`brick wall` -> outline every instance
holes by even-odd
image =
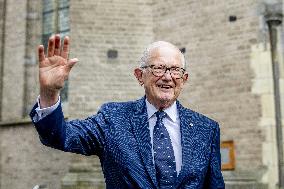
[[[18,119],[22,118],[23,102],[24,73],[25,51],[26,27],[26,7],[27,1],[23,1],[9,0],[6,6],[5,29],[5,36],[4,43],[5,53],[3,54],[3,58],[4,62],[2,63],[3,73],[2,79],[3,83],[2,93],[3,97],[1,106],[3,111],[1,113],[2,120]]]
[[[171,0],[145,0],[132,1],[104,0],[95,1],[89,0],[70,1],[71,57],[79,58],[79,63],[73,68],[69,80],[69,102],[63,105],[71,118],[82,118],[95,113],[104,102],[133,100],[139,98],[143,95],[143,88],[139,87],[133,75],[133,69],[137,66],[137,62],[145,47],[150,43],[157,40],[165,40],[171,42],[181,48],[186,47],[186,57],[188,61],[189,80],[180,98],[184,105],[215,119],[220,123],[222,140],[234,140],[236,147],[236,172],[241,171],[259,173],[266,172],[265,166],[273,165],[269,173],[276,175],[275,156],[269,159],[265,154],[275,143],[273,136],[273,114],[271,109],[267,109],[266,105],[272,108],[271,99],[263,101],[265,95],[262,89],[258,89],[256,79],[262,79],[258,69],[259,64],[257,58],[263,54],[269,59],[269,48],[262,18],[259,11],[261,2],[254,0],[201,0]],[[36,47],[41,41],[41,1],[33,0],[21,1],[7,0],[7,9],[5,42],[3,60],[0,64],[4,70],[4,75],[0,76],[3,81],[3,96],[0,110],[3,120],[15,120],[27,115],[38,93],[38,77]],[[18,127],[13,124],[1,124],[9,126],[0,127],[0,188],[31,188],[37,184],[46,184],[51,188],[60,188],[60,180],[65,176],[72,158],[69,154],[62,153],[43,146],[39,143],[34,129],[28,123]],[[72,159],[72,164],[94,164],[94,160],[81,156]],[[117,51],[117,58],[108,58],[107,54],[109,50]],[[265,125],[263,119],[267,115],[271,116],[269,126]],[[236,16],[236,21],[228,22],[231,15]],[[1,16],[0,21],[1,32],[4,23]],[[272,182],[268,175],[264,182]],[[253,52],[251,48],[264,47]],[[267,66],[267,62],[263,60],[262,67]],[[0,11],[2,7],[4,1],[0,0]],[[273,180],[271,186],[275,186],[277,180]],[[266,75],[269,83],[271,78]],[[0,49],[4,46],[0,42]],[[274,147],[272,153],[276,154]]]
[[[48,188],[53,189],[60,189],[60,184],[61,180],[67,172],[68,170],[71,157],[70,153],[66,153],[43,146],[40,142],[37,134],[33,126],[29,122],[8,123],[4,124],[3,121],[0,125],[0,149],[1,159],[0,163],[1,167],[0,174],[1,179],[0,184],[0,189],[22,189],[24,188],[31,189],[36,185],[44,185]]]
[[[211,117],[219,121],[223,140],[234,139],[236,146],[236,170],[248,170],[257,169],[262,166],[262,145],[263,135],[262,130],[257,126],[260,118],[260,100],[258,96],[251,93],[252,78],[254,77],[253,72],[250,67],[250,60],[251,46],[262,41],[258,38],[259,28],[259,17],[257,14],[258,2],[252,0],[230,1],[225,0],[221,1],[204,0],[200,1],[195,0],[191,1],[165,1],[155,1],[154,8],[154,25],[155,39],[161,39],[169,41],[181,47],[186,47],[186,57],[189,63],[188,69],[189,73],[189,82],[180,98],[183,103],[193,109]],[[229,22],[229,15],[235,15],[238,19],[234,22]]]
[[[137,62],[146,45],[152,42],[153,35],[151,0],[125,1],[107,1],[103,0],[99,1],[73,1],[72,0],[70,10],[70,17],[71,51],[70,56],[79,58],[79,62],[73,69],[69,78],[69,90],[68,111],[71,118],[82,118],[96,113],[98,109],[104,102],[133,100],[142,97],[143,91],[136,81],[133,72],[134,68],[139,64]],[[95,165],[96,159],[87,159],[83,156],[73,161],[73,165],[77,161],[83,162],[87,161],[91,165]],[[108,58],[107,54],[109,50],[117,51],[117,58]],[[102,181],[102,176],[99,176]]]
[[[143,91],[137,83],[133,74],[133,69],[138,65],[137,62],[146,45],[152,42],[153,37],[152,26],[152,12],[150,0],[126,1],[107,1],[103,0],[99,1],[75,1],[71,2],[71,40],[72,44],[71,57],[78,57],[80,61],[73,69],[70,76],[69,95],[69,112],[72,117],[84,117],[95,113],[98,108],[105,102],[112,101],[125,101],[139,98],[143,95]],[[116,50],[119,56],[115,59],[111,59],[107,57],[108,50]]]
[[[27,6],[27,17],[26,40],[25,58],[25,62],[24,83],[25,81],[24,90],[24,100],[23,117],[26,117],[29,113],[31,109],[35,102],[36,97],[39,95],[38,69],[37,46],[41,44],[42,30],[42,1],[33,0],[29,0]]]
[[[0,69],[0,87],[1,97],[0,120],[6,121],[19,120],[27,116],[38,94],[38,70],[36,50],[37,45],[41,43],[41,1],[30,0],[28,1],[22,1],[18,3],[14,1],[6,1],[6,6],[3,1],[0,2],[1,14],[2,14],[0,24],[1,28],[0,45],[1,52],[0,57],[1,64]]]
[[[36,185],[44,185],[49,188],[56,189],[61,189],[61,180],[68,171],[71,155],[43,146],[39,141],[38,136],[34,128],[29,121],[23,121],[22,119],[27,116],[38,94],[38,68],[36,50],[37,45],[41,43],[41,1],[36,0],[20,1],[7,0],[4,8],[4,1],[0,1],[0,11],[2,15],[6,11],[6,17],[0,17],[0,50],[5,54],[0,53],[0,64],[4,74],[0,74],[0,80],[3,81],[3,88],[0,88],[0,92],[2,92],[3,96],[0,101],[0,111],[2,118],[0,121],[0,189],[13,188],[17,189],[28,188],[32,188]],[[4,38],[2,42],[2,35],[4,31]],[[2,29],[5,23],[5,30]]]
[[[4,50],[3,45],[4,45],[3,43],[4,25],[5,8],[5,4],[4,0],[0,0],[0,75],[4,75],[3,74],[3,54]],[[2,109],[2,94],[3,80],[2,76],[0,76],[0,119],[1,121],[2,113],[1,115]]]

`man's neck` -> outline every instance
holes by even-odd
[[[146,100],[151,104],[158,110],[161,111],[166,109],[173,105],[176,101],[164,101],[154,102],[148,99],[146,95]]]

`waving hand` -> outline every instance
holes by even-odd
[[[68,36],[65,37],[63,43],[63,47],[61,47],[60,35],[54,35],[49,38],[48,45],[47,54],[44,53],[44,46],[42,45],[38,46],[39,67],[39,71],[40,93],[40,102],[41,108],[47,107],[55,104],[59,96],[60,90],[64,85],[65,80],[67,79],[72,68],[78,60],[78,58],[68,59],[70,40]]]

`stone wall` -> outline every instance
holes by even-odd
[[[277,166],[277,156],[272,77],[271,66],[271,58],[268,32],[264,17],[265,11],[264,3],[273,4],[278,2],[280,6],[282,1],[257,1],[253,0],[233,1],[214,1],[210,0],[194,1],[165,1],[154,1],[153,10],[155,40],[168,40],[181,48],[186,47],[186,57],[188,61],[189,81],[180,99],[185,105],[219,121],[221,129],[221,140],[234,140],[236,149],[236,169],[232,172],[225,172],[225,176],[231,180],[232,176],[239,179],[243,175],[249,175],[260,182],[269,183],[269,188],[274,188],[278,181]],[[283,73],[283,29],[279,28],[279,50],[280,74]]]
[[[31,189],[36,185],[41,185],[47,188],[57,189],[61,189],[61,180],[67,173],[70,166],[71,155],[43,146],[40,142],[37,133],[27,117],[30,110],[33,105],[38,94],[38,68],[36,50],[37,45],[41,43],[41,1],[35,0],[20,1],[8,0],[0,0],[0,11],[1,15],[0,22],[0,96],[0,167],[0,189],[13,188],[18,189],[27,188]]]
[[[2,109],[2,98],[3,78],[2,79],[3,71],[3,65],[4,59],[3,61],[4,47],[4,42],[5,20],[5,2],[4,0],[0,0],[0,121],[2,116],[2,113],[1,115]]]
[[[269,183],[271,189],[277,184],[277,153],[274,124],[273,95],[268,38],[262,11],[262,1],[250,0],[190,0],[159,0],[139,0],[135,1],[101,0],[96,1],[88,0],[70,0],[70,13],[71,57],[76,57],[80,60],[71,72],[69,80],[69,101],[63,104],[66,115],[72,118],[84,118],[95,113],[104,102],[133,100],[143,96],[143,88],[139,86],[133,75],[133,71],[145,47],[153,41],[164,40],[186,49],[185,55],[188,62],[189,80],[180,98],[184,105],[215,119],[220,123],[222,140],[234,140],[236,149],[236,170],[224,172],[225,178],[237,178],[241,180],[249,174],[250,181]],[[36,133],[30,123],[16,120],[26,117],[38,93],[38,75],[36,47],[41,42],[42,12],[42,1],[32,0],[21,1],[9,0],[0,0],[0,13],[6,2],[5,17],[0,17],[0,74],[0,92],[3,96],[0,100],[0,120],[7,120],[0,123],[0,188],[31,188],[37,184],[43,184],[51,188],[59,189],[61,180],[68,181],[67,172],[70,167],[75,170],[91,165],[96,167],[89,172],[97,171],[98,163],[94,157],[74,156],[45,147],[40,144]],[[282,79],[284,74],[282,63]],[[99,174],[98,179],[103,179]]]
[[[43,41],[41,40],[42,34],[42,1],[32,0],[28,0],[27,9],[27,18],[26,41],[25,58],[25,62],[24,83],[25,81],[24,90],[24,100],[23,117],[26,117],[30,111],[35,102],[36,97],[39,95],[38,69],[37,46]]]
[[[37,185],[45,186],[50,189],[61,189],[61,180],[68,171],[70,164],[71,154],[52,149],[42,145],[34,128],[28,120],[16,123],[0,122],[0,176],[1,179],[0,184],[0,189],[21,189],[25,188],[30,189]]]
[[[6,110],[1,112],[1,119],[4,120],[15,119],[19,119],[22,117],[23,103],[24,81],[24,71],[25,55],[26,25],[27,1],[16,1],[10,0],[6,2],[5,13],[5,18],[4,22],[5,26],[5,33],[2,46],[5,50],[3,55],[3,60],[2,64],[3,74],[2,79],[3,83],[2,88],[2,110]]]
[[[259,17],[257,14],[258,3],[253,0],[229,1],[213,1],[209,0],[197,1],[198,0],[189,2],[185,1],[179,1],[171,2],[176,5],[171,7],[168,1],[157,1],[154,5],[154,23],[155,39],[161,39],[168,40],[181,47],[186,47],[186,54],[189,64],[189,82],[181,97],[182,102],[193,109],[217,120],[220,124],[223,140],[234,140],[236,147],[236,158],[237,170],[241,169],[246,170],[257,169],[262,166],[262,146],[263,134],[261,130],[258,126],[258,122],[261,115],[260,109],[261,103],[259,97],[251,92],[251,80],[254,76],[253,72],[250,67],[250,60],[251,46],[262,41],[258,38],[259,26]],[[229,22],[229,16],[236,16],[236,21]]]
[[[72,1],[70,11],[71,57],[77,57],[79,61],[72,70],[69,79],[69,96],[68,104],[64,104],[65,110],[68,109],[68,113],[71,118],[83,118],[90,115],[95,114],[99,107],[105,102],[134,100],[143,96],[143,90],[138,84],[133,74],[133,70],[138,64],[138,60],[146,45],[152,42],[153,38],[152,13],[151,0],[125,1],[107,1],[103,0],[97,1],[88,0],[83,3],[80,1]],[[96,163],[97,159],[88,159],[81,157],[72,162],[75,164],[83,164],[80,162],[86,162],[90,165],[95,165],[100,169]],[[64,189],[68,186],[69,175],[63,179],[65,180]],[[89,173],[89,181],[93,181],[94,170],[93,173]],[[112,52],[117,53],[117,57],[107,55]],[[78,180],[85,173],[78,173]],[[103,180],[103,176],[98,176],[97,180]],[[75,179],[73,182],[80,182]]]
[[[102,0],[96,1],[88,0],[83,3],[80,1],[71,1],[71,18],[70,22],[71,34],[71,57],[79,57],[79,62],[73,69],[70,76],[69,95],[69,112],[71,117],[84,117],[95,113],[104,102],[113,101],[123,101],[135,99],[142,97],[143,91],[137,83],[133,74],[133,70],[138,64],[137,62],[146,45],[153,41],[152,11],[151,0],[125,1],[109,1]],[[108,58],[107,54],[109,50],[117,51],[117,58]]]

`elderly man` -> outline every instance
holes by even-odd
[[[97,113],[84,120],[65,121],[60,104],[59,93],[74,64],[79,60],[75,59],[68,60],[68,53],[70,44],[68,36],[64,38],[62,49],[59,35],[54,35],[49,40],[47,54],[45,55],[43,45],[39,46],[38,50],[39,58],[39,69],[40,95],[37,103],[32,110],[30,115],[40,136],[43,144],[60,150],[87,155],[96,155],[100,158],[107,188],[117,188],[154,189],[158,188],[165,189],[171,188],[206,189],[224,189],[224,183],[220,167],[220,133],[218,123],[200,114],[185,108],[176,100],[188,78],[188,74],[185,70],[185,58],[178,48],[167,42],[160,41],[152,44],[146,49],[140,63],[140,67],[135,69],[134,73],[139,83],[145,90],[145,97],[135,101],[116,103],[105,103]]]

